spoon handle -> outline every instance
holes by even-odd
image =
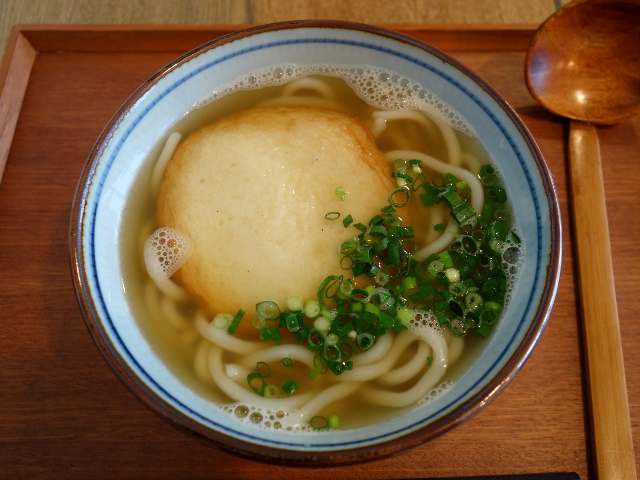
[[[623,358],[617,310],[606,207],[598,138],[595,126],[571,120],[569,142],[574,229],[578,260],[583,333],[590,404],[592,446],[599,480],[636,480],[636,473]]]

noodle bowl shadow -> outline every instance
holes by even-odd
[[[335,466],[382,459],[424,444],[462,424],[492,400],[514,377],[530,354],[546,324],[556,293],[560,274],[561,238],[558,203],[551,175],[533,138],[511,107],[487,84],[448,55],[408,37],[379,28],[343,22],[299,21],[256,27],[221,38],[189,52],[157,73],[137,90],[117,112],[95,144],[80,179],[72,213],[70,243],[75,285],[79,302],[94,340],[116,374],[143,403],[163,418],[210,445],[232,453],[262,461],[305,466]],[[160,359],[139,327],[125,294],[121,261],[121,241],[123,217],[132,186],[152,148],[166,138],[174,124],[210,96],[216,88],[251,70],[276,64],[368,65],[384,68],[421,83],[460,114],[472,128],[502,172],[527,253],[512,299],[479,357],[445,394],[390,421],[363,428],[307,434],[252,428],[237,423],[182,382]]]

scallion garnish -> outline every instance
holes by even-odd
[[[290,396],[291,395],[298,389],[298,385],[295,381],[290,379],[291,380],[287,380],[282,386],[282,389],[286,394]]]
[[[292,335],[297,342],[316,352],[310,378],[331,371],[337,376],[353,368],[352,358],[356,349],[367,350],[375,344],[377,338],[392,330],[399,332],[411,326],[417,309],[431,310],[440,325],[456,336],[462,336],[473,330],[482,337],[487,337],[501,314],[507,293],[508,269],[518,268],[521,240],[511,226],[505,192],[493,167],[483,167],[481,175],[485,193],[485,209],[477,214],[471,205],[471,188],[450,173],[433,175],[429,183],[419,161],[398,159],[394,164],[394,178],[412,183],[392,191],[387,204],[367,222],[356,223],[350,214],[343,219],[343,227],[355,226],[357,235],[340,243],[340,266],[346,271],[344,276],[330,275],[321,282],[315,299],[305,303],[300,295],[291,295],[286,301],[286,310],[280,311],[276,302],[266,301],[257,304],[254,322],[263,341],[283,342],[282,335]],[[419,263],[413,256],[421,248],[413,239],[413,227],[403,225],[401,208],[409,201],[411,192],[418,190],[423,205],[444,204],[460,226],[451,244]],[[263,396],[291,395],[299,386],[292,380],[287,380],[281,388],[265,382],[270,373],[268,365],[261,362],[247,378],[250,389]],[[216,316],[212,322],[215,328],[235,330],[244,314],[241,309],[235,317],[225,314]],[[315,428],[337,428],[339,424],[337,417],[314,417]],[[329,212],[324,217],[330,220],[340,219],[340,212]],[[282,358],[282,365],[290,369],[295,362],[290,358]],[[436,231],[445,232],[446,223],[433,225]],[[420,184],[413,181],[414,172],[420,179]],[[432,365],[434,357],[428,357],[426,365]],[[345,193],[338,187],[335,194]]]
[[[303,298],[299,295],[295,294],[289,296],[286,301],[287,309],[291,311],[299,311],[304,309],[304,303]]]
[[[238,327],[245,313],[242,309],[240,309],[235,316],[232,321],[227,331],[230,334],[234,334]]]
[[[321,430],[329,428],[329,422],[327,418],[322,416],[315,416],[310,419],[309,424],[313,429],[317,430]]]
[[[263,301],[256,304],[256,309],[258,317],[265,320],[272,320],[279,316],[280,311],[279,307],[277,303],[273,301]]]
[[[328,417],[328,428],[339,428],[340,424],[339,417],[336,415],[332,415]]]
[[[404,206],[409,202],[410,196],[409,189],[405,187],[401,187],[403,188],[398,188],[391,193],[389,197],[389,204],[396,208],[400,208]]]
[[[223,330],[228,328],[231,324],[234,318],[229,314],[217,314],[212,321],[212,324],[215,328]]]
[[[320,306],[318,301],[316,300],[309,300],[304,306],[304,315],[309,318],[314,318],[319,314],[320,310]]]

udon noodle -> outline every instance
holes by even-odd
[[[173,269],[167,276],[167,271],[150,271],[141,294],[140,316],[148,319],[145,327],[156,338],[165,338],[164,357],[180,356],[183,367],[181,376],[196,378],[198,391],[204,392],[225,412],[240,422],[261,428],[300,432],[332,427],[349,428],[365,425],[375,418],[389,418],[429,401],[446,391],[469,362],[483,339],[474,332],[465,338],[456,327],[446,328],[432,303],[430,308],[410,303],[411,318],[405,319],[399,328],[391,328],[365,348],[354,346],[348,369],[334,375],[331,371],[309,378],[309,372],[318,371],[318,352],[283,335],[282,345],[260,339],[257,328],[252,336],[231,335],[212,321],[214,314],[194,302],[184,286],[170,279]],[[480,167],[489,163],[477,141],[459,116],[413,82],[398,77],[395,82],[401,92],[409,92],[420,99],[380,94],[381,85],[394,82],[394,74],[368,69],[379,81],[373,89],[376,95],[363,95],[362,81],[334,72],[324,76],[303,71],[291,76],[260,88],[268,91],[265,99],[249,86],[243,92],[251,97],[245,103],[229,100],[226,105],[238,103],[240,110],[257,107],[310,107],[357,113],[368,127],[388,161],[390,173],[398,159],[417,160],[423,172],[443,176],[451,173],[464,186],[469,202],[479,219],[485,212],[487,186],[480,178]],[[441,228],[425,228],[423,238],[416,238],[413,256],[418,262],[427,261],[462,239],[472,238],[476,220],[461,224],[449,214],[450,208],[443,202],[425,209],[425,223]],[[145,198],[148,221],[139,231],[135,256],[140,258],[151,235],[176,235],[176,242],[186,245],[190,241],[167,228],[160,234],[152,212],[167,166],[184,135],[176,131],[169,135],[151,168],[140,182],[147,182]],[[509,219],[510,238],[500,239],[501,265],[505,272],[504,305],[507,301],[524,250],[517,240],[517,226]],[[203,101],[194,116],[239,94],[222,91]],[[287,68],[274,67],[266,73],[255,73],[243,79],[247,86],[257,83],[253,80]],[[298,390],[289,395],[280,388],[288,380],[294,381]],[[317,416],[334,419],[326,424],[317,425]],[[470,307],[464,311],[471,320],[476,319]],[[499,214],[507,216],[509,209],[504,205]],[[174,268],[184,262],[184,258],[176,258]],[[296,367],[283,366],[283,358]],[[412,193],[412,201],[419,202],[417,193]],[[187,135],[194,126],[181,129]],[[356,100],[344,101],[345,93]],[[452,373],[457,362],[463,365]],[[450,301],[450,295],[439,302]],[[253,388],[261,382],[264,388]],[[326,67],[315,69],[325,73]],[[195,124],[206,122],[196,118]],[[354,90],[367,101],[357,97]]]

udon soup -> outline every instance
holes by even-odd
[[[200,101],[155,150],[142,170],[129,199],[122,239],[124,283],[135,318],[159,357],[188,386],[236,421],[259,428],[309,433],[356,428],[393,418],[443,395],[482,351],[505,309],[525,253],[498,169],[463,119],[420,84],[387,71],[367,66],[342,67],[281,65],[248,74]]]

